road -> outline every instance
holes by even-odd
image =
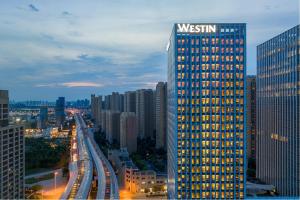
[[[62,176],[62,170],[51,170],[51,171],[30,175],[29,179],[30,178],[35,178],[46,175],[52,173],[57,172],[56,179],[56,190],[55,187],[55,181],[54,177],[53,179],[46,180],[31,184],[27,184],[27,186],[32,187],[30,186],[36,185],[40,185],[43,187],[42,192],[43,199],[59,199],[62,194],[63,193],[67,183],[67,178]]]
[[[119,193],[117,181],[116,176],[110,164],[101,151],[95,142],[80,113],[75,113],[76,129],[76,136],[72,138],[72,143],[70,151],[71,151],[72,161],[71,165],[73,170],[70,170],[70,178],[62,196],[61,195],[61,199],[89,199],[92,185],[92,182],[94,179],[98,186],[96,189],[96,199],[119,199]]]

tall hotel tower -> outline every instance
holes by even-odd
[[[276,187],[280,195],[289,196],[300,196],[300,49],[300,39],[299,32],[300,27],[299,25],[261,44],[257,48],[257,152],[257,177],[263,181]]]
[[[246,71],[246,24],[240,23],[220,23],[218,24],[175,24],[173,29],[168,47],[168,145],[168,194],[170,199],[229,198],[245,198],[246,168],[246,113],[245,79]]]

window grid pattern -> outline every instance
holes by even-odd
[[[177,89],[176,97],[177,95],[177,122],[176,126],[177,138],[177,161],[176,165],[177,171],[177,195],[175,198],[183,199],[198,198],[243,198],[245,193],[245,133],[245,25],[241,24],[227,25],[219,25],[220,32],[213,34],[205,34],[197,35],[176,33],[175,46],[175,53],[176,65],[175,63],[176,79],[175,86]]]
[[[299,25],[261,44],[257,48],[257,141],[257,174],[258,178],[267,183],[275,186],[279,194],[286,196],[300,196],[300,50]]]

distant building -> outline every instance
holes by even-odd
[[[106,121],[106,137],[108,141],[112,144],[114,141],[118,143],[120,142],[120,112],[118,111],[111,111],[111,110],[107,112]]]
[[[110,110],[111,108],[111,101],[112,95],[106,95],[104,101],[104,109],[106,110]]]
[[[298,25],[257,46],[257,98],[256,96],[257,104],[257,146],[256,155],[257,177],[264,182],[275,186],[280,195],[293,197],[300,196],[300,66],[299,62],[300,58],[299,25]]]
[[[119,93],[117,92],[113,92],[111,96],[110,103],[110,110],[115,111],[121,111],[120,107],[121,103],[121,98]]]
[[[105,130],[104,128],[105,132],[106,139],[108,142],[110,138],[112,138],[110,135],[109,131],[111,116],[110,118],[111,112],[110,110],[106,110],[105,115]]]
[[[123,112],[120,117],[120,148],[127,148],[129,154],[136,152],[137,148],[137,139],[138,135],[137,124],[137,119],[135,113],[131,112]]]
[[[108,111],[107,110],[103,110],[101,113],[101,128],[102,132],[106,132],[106,127],[107,113]]]
[[[256,76],[247,76],[247,160],[251,159],[250,158],[255,160],[256,154]]]
[[[155,121],[154,110],[155,109],[154,104],[153,91],[150,89],[142,89],[136,91],[136,114],[138,121],[138,133],[140,138],[154,138],[155,125]]]
[[[9,99],[7,90],[0,90],[0,199],[25,199],[24,183],[25,167],[25,155],[24,148],[25,150],[24,141],[24,130],[23,126],[17,125],[9,125],[8,120],[8,109]]]
[[[92,94],[91,97],[91,117],[94,119],[96,115],[96,108],[95,110],[96,106],[96,99],[95,101],[96,97],[95,94]]]
[[[42,129],[46,129],[48,124],[48,108],[47,106],[44,106],[40,107],[40,112],[38,122],[38,128]]]
[[[124,97],[125,99],[124,94],[120,94],[120,99],[119,104],[120,112],[124,112]]]
[[[134,91],[127,91],[129,92],[125,92],[124,97],[124,112],[134,112],[135,114],[136,110],[136,92]]]
[[[59,127],[63,126],[65,119],[65,97],[59,97],[56,101],[55,111],[56,121],[56,125]]]
[[[93,94],[92,96],[91,94],[91,109],[92,117],[95,121],[96,125],[99,126],[101,122],[101,118],[102,104],[102,96],[98,96],[98,97]]]
[[[167,83],[161,82],[159,82],[156,86],[156,132],[156,147],[157,149],[162,148],[166,149],[166,145],[167,119]]]
[[[87,99],[83,99],[85,100],[78,100],[71,102],[68,103],[71,105],[68,105],[72,108],[85,109],[86,109],[88,108],[90,104],[89,105],[90,101]]]

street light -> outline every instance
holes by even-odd
[[[58,172],[56,170],[54,173],[54,180],[55,184],[54,182],[55,190],[56,193],[56,177],[58,174]]]

